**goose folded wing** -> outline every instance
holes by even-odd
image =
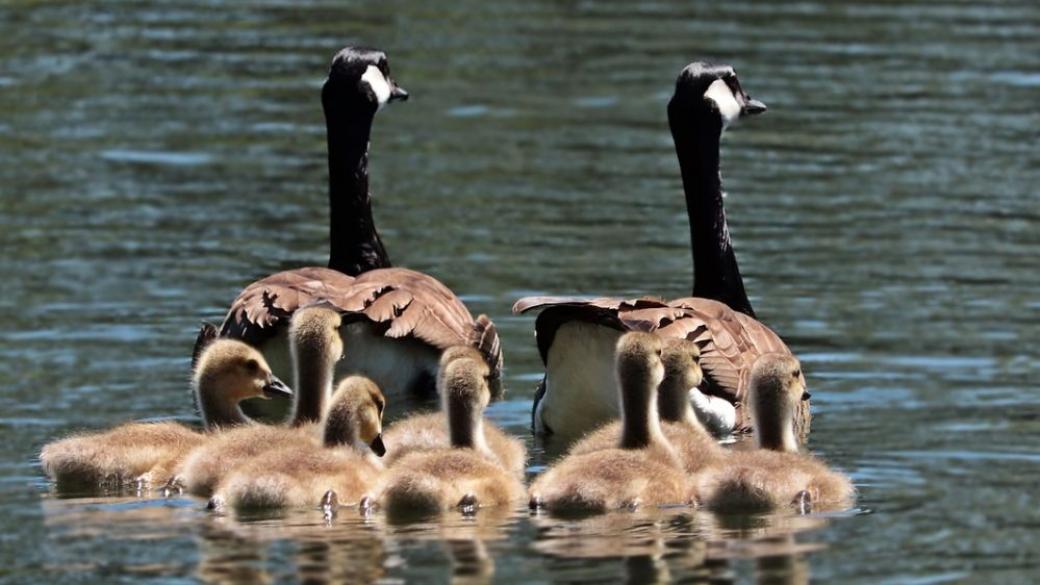
[[[502,356],[497,331],[490,319],[482,315],[475,320],[460,299],[439,281],[423,273],[401,268],[390,268],[370,271],[360,275],[344,294],[330,300],[347,318],[364,319],[384,326],[383,335],[393,338],[413,337],[441,350],[456,345],[471,345],[482,352],[492,371],[492,375],[496,380],[501,376]]]
[[[320,267],[309,267],[276,273],[257,281],[246,287],[233,302],[220,329],[220,336],[240,339],[253,345],[259,345],[274,335],[278,328],[287,324],[293,312],[303,306],[325,301],[337,305],[336,301],[349,291],[354,282],[354,278],[334,270]]]
[[[540,354],[544,364],[556,332],[563,323],[577,320],[625,331],[652,331],[663,337],[688,339],[697,343],[701,352],[700,363],[705,375],[701,390],[708,394],[724,398],[738,407],[738,425],[745,429],[748,422],[741,406],[747,391],[751,366],[760,355],[770,352],[789,353],[789,349],[775,333],[763,324],[714,300],[691,297],[667,301],[654,297],[644,297],[628,299],[537,296],[520,299],[514,304],[513,312],[518,314],[540,309],[536,325],[536,335]]]
[[[559,327],[568,322],[579,321],[590,323],[622,331],[655,331],[662,335],[670,336],[664,329],[676,319],[685,316],[686,310],[670,306],[663,300],[657,297],[643,297],[626,299],[605,297],[598,298],[538,296],[522,298],[514,304],[513,313],[518,314],[540,309],[535,325],[538,348],[544,364],[547,359],[548,353]]]
[[[670,305],[681,308],[689,312],[688,318],[677,320],[675,326],[688,329],[685,337],[696,342],[701,350],[700,363],[706,379],[700,390],[707,394],[722,397],[738,407],[738,427],[744,430],[749,423],[746,412],[741,411],[748,389],[751,366],[758,357],[766,353],[790,353],[789,349],[776,333],[757,320],[744,314],[734,311],[725,304],[707,299],[691,297],[670,301]],[[800,422],[807,414],[797,417]]]

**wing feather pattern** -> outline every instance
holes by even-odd
[[[439,349],[457,345],[470,344],[484,352],[495,380],[501,379],[502,357],[497,331],[489,319],[483,315],[475,320],[460,299],[443,284],[429,275],[402,268],[375,269],[352,277],[327,268],[310,267],[276,273],[247,286],[233,302],[221,327],[220,335],[240,339],[257,346],[275,335],[280,328],[286,326],[293,312],[301,307],[324,301],[341,311],[346,319],[364,319],[384,326],[384,335],[393,338],[413,337]]]
[[[725,398],[737,407],[739,431],[749,431],[746,403],[751,366],[760,355],[773,352],[791,354],[790,350],[778,335],[759,321],[731,309],[723,303],[708,299],[689,297],[668,301],[655,297],[644,297],[629,299],[538,296],[520,299],[514,304],[513,313],[520,314],[537,310],[536,337],[540,354],[544,364],[559,326],[569,321],[578,320],[625,331],[634,330],[655,332],[663,337],[688,339],[697,343],[701,351],[700,363],[705,375],[705,383],[701,388],[705,393]],[[807,436],[810,416],[808,402],[804,401],[795,421],[796,429],[802,437]]]

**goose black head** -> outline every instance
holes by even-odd
[[[387,58],[385,53],[376,49],[348,46],[337,53],[332,60],[328,76],[324,84],[322,94],[323,104],[327,111],[331,108],[366,106],[374,112],[390,102],[407,100],[409,93],[395,83],[391,76]]]
[[[688,115],[698,112],[710,114],[719,118],[723,130],[730,124],[742,117],[764,113],[767,108],[761,101],[753,99],[743,90],[733,68],[728,65],[703,62],[693,62],[685,67],[678,76],[675,93],[669,104],[669,113],[679,114],[684,112]]]

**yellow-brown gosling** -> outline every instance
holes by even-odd
[[[814,507],[835,508],[849,507],[855,496],[855,489],[847,476],[831,470],[820,460],[810,455],[799,453],[794,427],[794,418],[803,401],[808,399],[799,363],[793,356],[781,354],[765,354],[757,359],[752,368],[748,402],[759,448],[753,451],[734,452],[701,475],[698,481],[698,498],[705,507],[717,511],[760,511],[794,507],[805,513]]]
[[[621,337],[616,348],[616,373],[620,390],[622,417],[622,432],[615,448],[567,456],[536,479],[529,490],[531,508],[545,508],[552,512],[600,513],[616,509],[671,504],[688,504],[692,498],[679,457],[661,431],[657,403],[657,389],[664,377],[664,367],[661,360],[662,340],[653,334],[630,332]]]
[[[485,442],[483,413],[490,399],[487,366],[479,352],[467,347],[447,349],[441,360],[437,388],[441,397],[450,446],[415,450],[401,457],[388,472],[380,499],[390,516],[415,513],[429,514],[456,508],[465,513],[472,513],[481,507],[506,506],[523,498],[524,488],[516,474],[505,468]]]
[[[360,376],[352,376],[340,381],[324,419],[323,446],[295,445],[269,450],[235,467],[220,483],[210,501],[210,508],[220,510],[228,507],[238,510],[323,506],[329,514],[340,504],[358,503],[370,495],[384,469],[379,457],[385,453],[381,420],[386,401],[379,389],[370,379]]]
[[[163,484],[188,452],[206,441],[208,435],[172,421],[149,423],[127,423],[106,431],[73,436],[45,445],[39,458],[46,474],[62,488],[84,488],[113,487],[136,484],[140,488]],[[192,386],[205,428],[208,432],[250,423],[237,404],[249,398],[291,395],[289,388],[275,377],[261,354],[242,342],[231,340],[216,340],[201,354],[192,379]]]
[[[696,473],[708,465],[723,457],[725,453],[696,417],[690,404],[690,390],[699,386],[704,376],[698,362],[700,352],[695,342],[687,340],[669,340],[662,353],[665,376],[659,387],[657,401],[662,430],[666,439],[675,448],[688,474]],[[580,454],[616,447],[622,431],[621,421],[608,424],[591,433],[571,447],[569,454]]]
[[[387,447],[386,464],[391,467],[402,457],[410,452],[440,449],[450,446],[449,427],[444,411],[439,413],[418,414],[396,422],[387,429],[385,440]],[[474,419],[473,440],[475,449],[496,459],[501,465],[519,478],[523,477],[526,468],[527,452],[522,441],[503,432],[499,427],[481,418]],[[470,348],[462,347],[452,347],[443,353],[441,359],[442,365],[460,358],[469,358],[474,356]],[[487,366],[474,365],[479,371],[474,374],[486,378],[491,373]]]
[[[191,451],[177,471],[173,485],[196,496],[209,497],[218,483],[233,467],[268,450],[285,447],[308,449],[320,445],[320,420],[332,390],[332,380],[335,364],[343,356],[343,343],[338,330],[341,323],[339,313],[324,306],[312,306],[296,311],[290,323],[289,332],[297,387],[293,416],[288,427],[257,424],[238,427],[219,434]]]

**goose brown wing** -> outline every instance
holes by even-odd
[[[257,345],[271,337],[280,326],[287,325],[292,313],[301,307],[324,301],[342,312],[346,318],[365,319],[384,326],[383,335],[393,338],[414,337],[439,349],[460,345],[471,345],[482,351],[492,371],[493,381],[500,380],[503,360],[497,330],[491,320],[483,315],[475,320],[460,299],[442,283],[429,275],[403,268],[387,268],[368,271],[355,278],[327,268],[309,267],[274,274],[247,286],[232,304],[221,328],[221,336],[229,336]]]
[[[389,268],[370,271],[359,275],[345,295],[331,301],[345,313],[364,317],[373,322],[387,325],[385,335],[394,338],[413,336],[433,346],[440,348],[469,343],[474,329],[474,319],[455,294],[440,282],[429,275],[403,268]]]
[[[750,424],[746,410],[746,404],[751,367],[758,357],[767,353],[779,353],[791,355],[791,351],[775,332],[754,318],[733,310],[723,303],[708,299],[689,297],[669,301],[670,305],[688,310],[691,318],[680,321],[685,326],[694,326],[686,338],[696,341],[701,351],[700,363],[707,383],[702,389],[705,393],[723,397],[737,406],[738,420],[738,429],[747,430]],[[796,431],[804,437],[809,430],[809,401],[802,401],[800,410],[795,417]]]
[[[502,353],[497,331],[492,321],[484,315],[475,319],[459,298],[441,282],[426,274],[403,268],[388,268],[369,271],[358,276],[344,295],[329,300],[347,316],[362,318],[385,326],[384,335],[391,338],[414,337],[441,350],[456,345],[471,345],[481,351],[490,367],[492,378],[496,381],[500,379],[502,368]]]
[[[287,324],[293,312],[303,306],[326,300],[335,304],[335,300],[348,292],[354,282],[354,278],[334,270],[321,267],[306,267],[276,273],[255,282],[246,287],[233,302],[220,329],[220,336],[240,339],[255,346],[271,338],[280,327]]]
[[[788,347],[773,331],[755,319],[735,311],[719,301],[692,297],[667,301],[654,297],[628,299],[608,298],[552,297],[525,297],[514,304],[513,312],[518,314],[534,310],[541,310],[536,321],[536,336],[540,354],[544,364],[556,332],[562,324],[575,319],[625,331],[630,330],[653,331],[666,338],[681,338],[696,341],[701,351],[700,363],[705,376],[704,392],[725,398],[737,407],[739,429],[744,430],[749,424],[745,404],[751,367],[755,360],[764,353],[776,352],[790,354]],[[802,402],[802,411],[795,417],[798,431],[808,430],[808,402]]]
[[[671,336],[674,330],[666,330],[667,326],[686,315],[685,309],[670,306],[662,299],[655,297],[644,297],[628,299],[603,297],[595,298],[539,296],[522,298],[513,305],[513,313],[520,314],[534,310],[541,310],[536,320],[536,338],[542,361],[546,362],[549,349],[560,326],[571,321],[583,321],[623,331],[631,330],[654,331],[666,336]]]

